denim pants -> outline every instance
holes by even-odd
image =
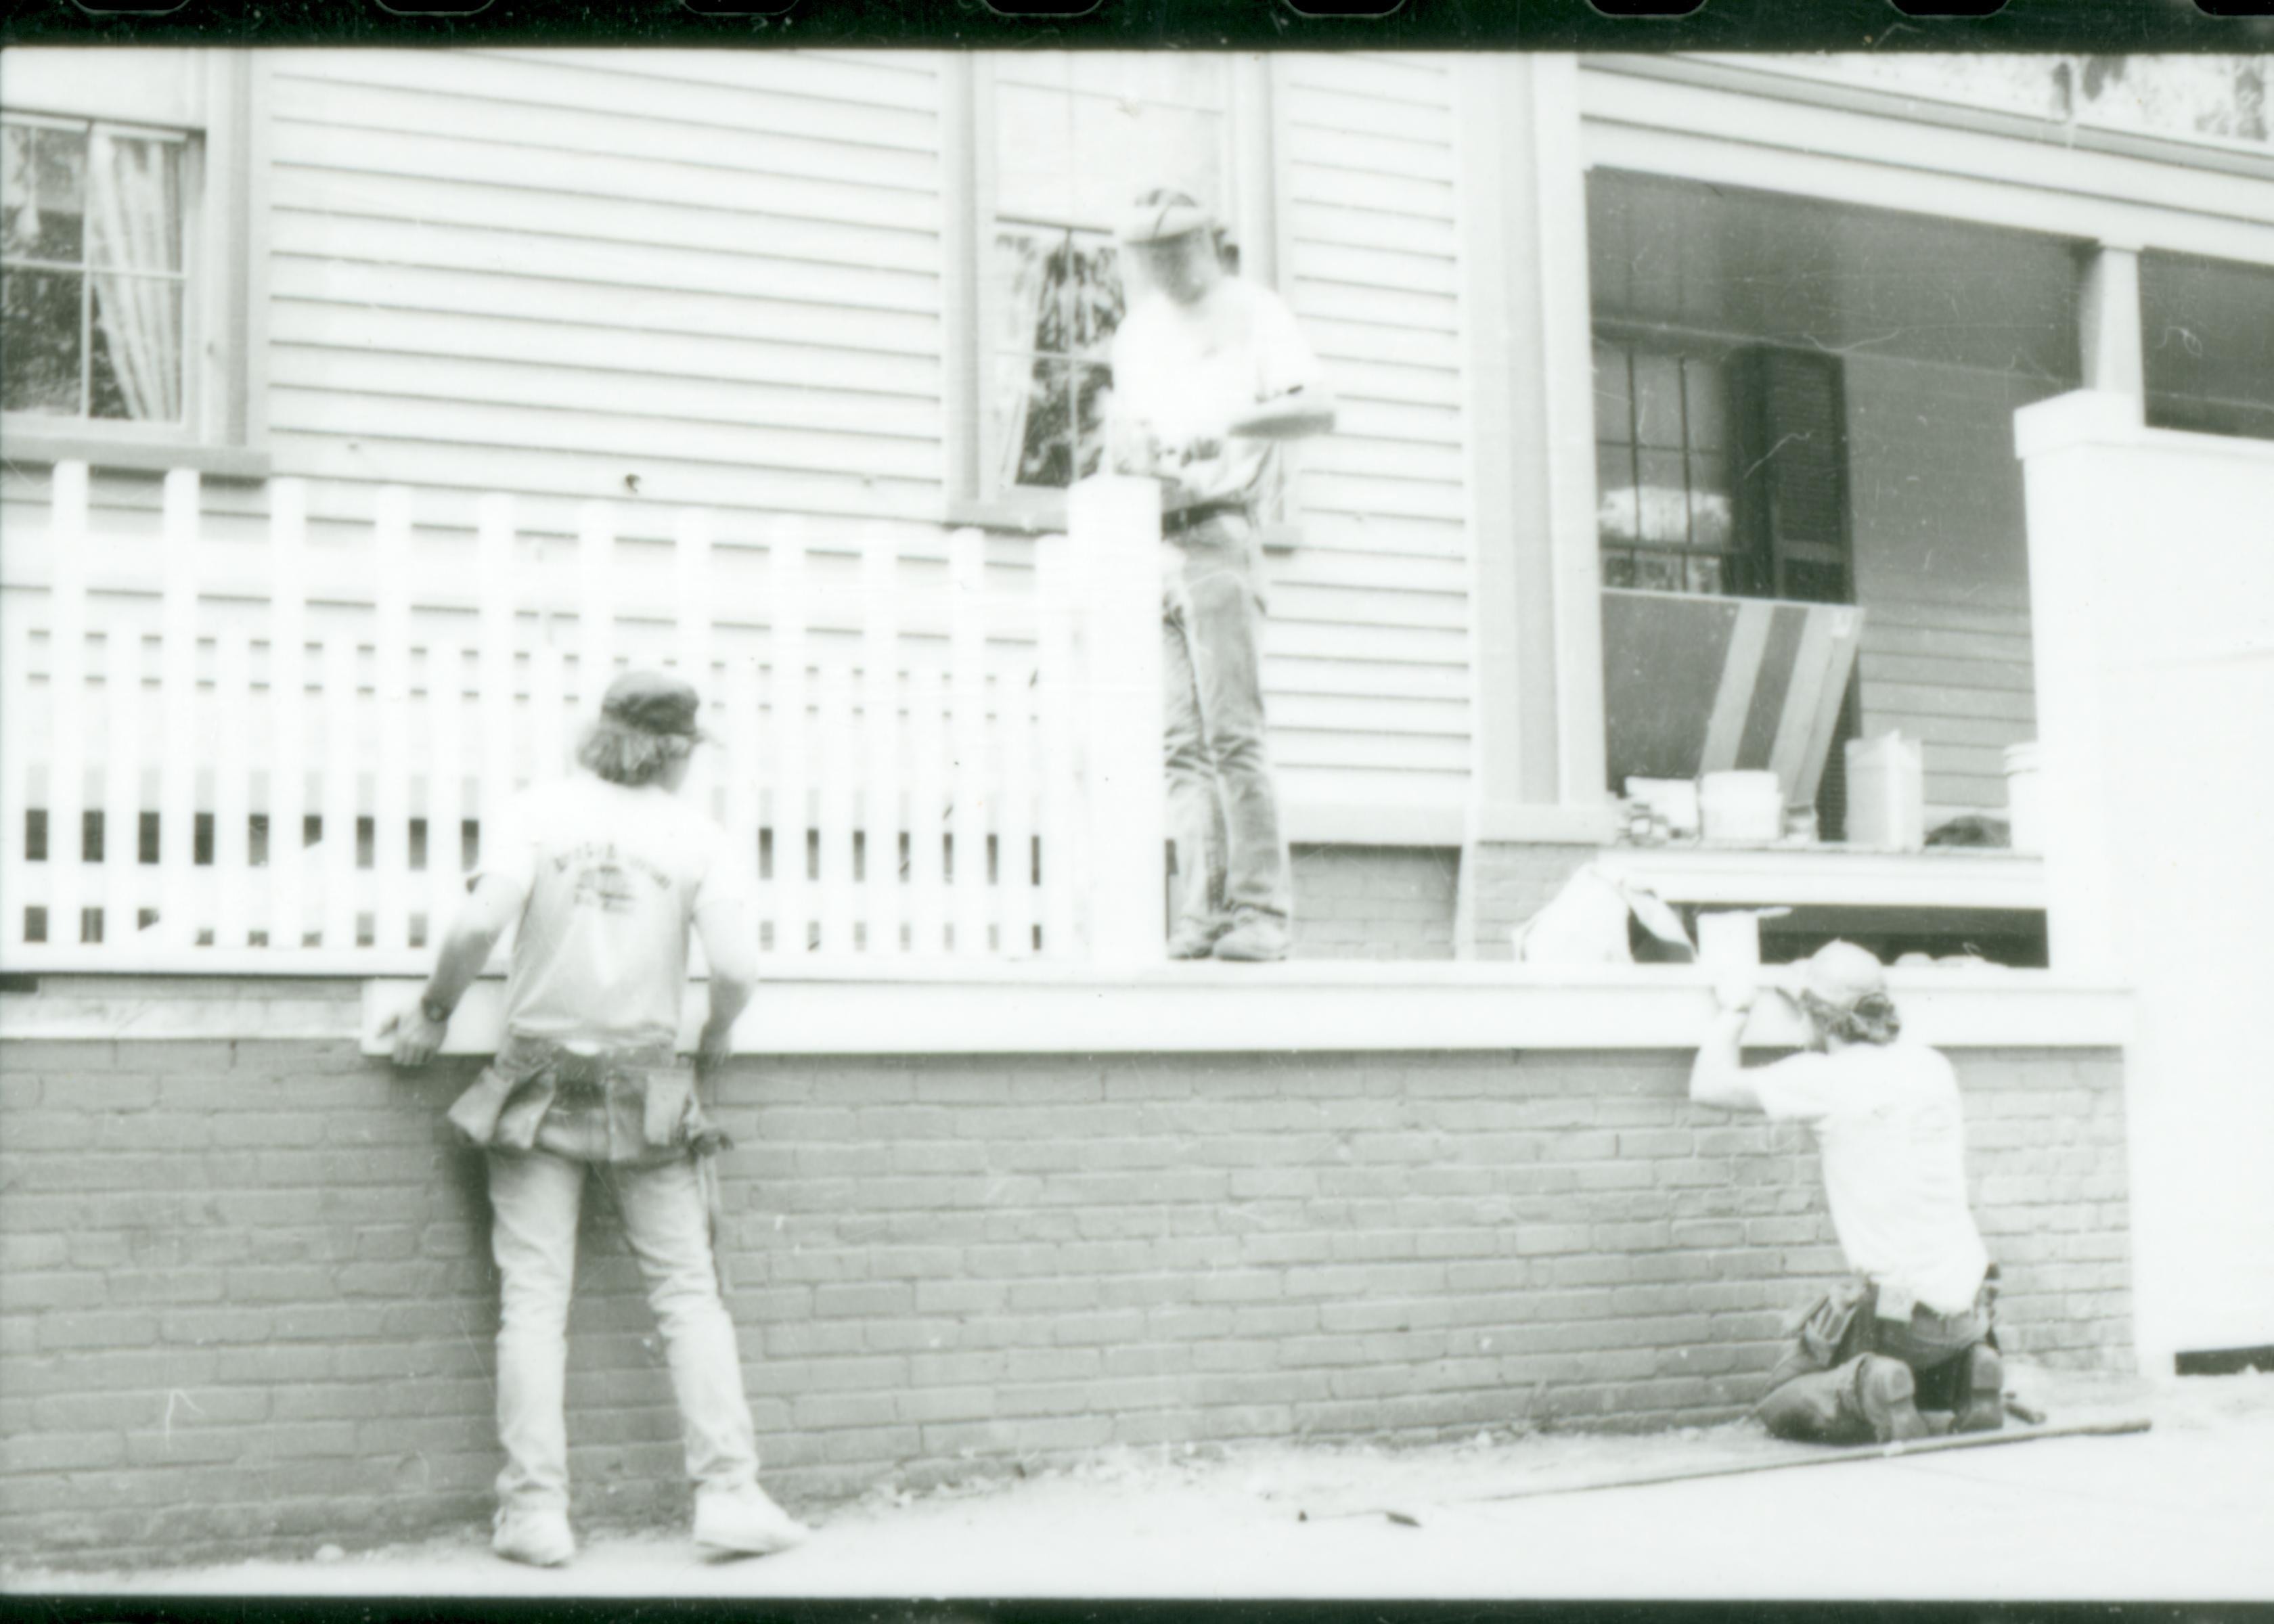
[[[1756,1411],[1770,1432],[1781,1437],[1826,1443],[1865,1443],[1873,1440],[1872,1427],[1861,1404],[1859,1386],[1871,1358],[1897,1358],[1914,1372],[1916,1406],[1923,1411],[1957,1410],[1969,1402],[1967,1352],[1978,1344],[1996,1345],[1992,1303],[1994,1289],[1986,1283],[1972,1311],[1944,1315],[1918,1304],[1906,1320],[1879,1319],[1876,1289],[1866,1285],[1846,1288],[1818,1304],[1771,1376]]]
[[[720,1296],[706,1202],[695,1157],[683,1154],[645,1165],[590,1162],[538,1147],[524,1153],[488,1152],[493,1253],[501,1275],[501,1314],[498,1335],[497,1417],[507,1462],[496,1483],[501,1506],[566,1509],[569,1489],[564,1410],[568,1320],[574,1276],[580,1209],[588,1177],[597,1177],[611,1190],[666,1345],[669,1372],[681,1420],[687,1472],[698,1490],[733,1490],[756,1483],[758,1463],[734,1327]]]
[[[1257,585],[1257,550],[1252,526],[1237,514],[1210,518],[1167,539],[1178,561],[1163,583],[1164,751],[1169,831],[1178,870],[1171,926],[1215,927],[1229,914],[1250,908],[1284,922],[1292,909],[1290,868],[1266,747],[1261,670],[1261,601]]]

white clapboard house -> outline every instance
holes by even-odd
[[[1842,931],[1890,949],[2000,959],[2012,977],[2106,974],[2142,999],[2133,1074],[2201,1094],[2140,1154],[2141,1253],[2224,1257],[2270,1222],[2255,1153],[2274,1120],[2222,1070],[2242,1006],[2187,966],[2266,950],[2235,898],[2265,878],[2241,723],[2267,695],[2266,587],[2274,506],[2274,170],[2262,60],[479,50],[20,51],[0,62],[5,153],[0,957],[11,971],[414,974],[499,794],[550,771],[606,673],[636,659],[697,673],[726,744],[706,790],[760,861],[769,963],[918,980],[942,960],[1141,966],[1160,880],[1145,748],[1147,617],[1103,588],[1145,542],[1142,504],[1095,471],[1105,343],[1123,305],[1109,225],[1138,184],[1171,181],[1215,203],[1246,274],[1288,297],[1334,379],[1339,429],[1301,447],[1269,518],[1268,702],[1297,861],[1300,957],[1487,960],[1577,867],[1608,855],[1675,905],[1773,907],[1771,957]],[[1776,771],[1783,824],[1751,843],[1629,842],[1628,778]],[[1970,843],[1892,850],[1844,748],[1894,733],[1917,747],[1924,827]],[[2216,1324],[2142,1294],[2144,1342],[2168,1349],[2274,1341],[2274,1296]],[[2187,1207],[2190,1165],[2226,1205]]]

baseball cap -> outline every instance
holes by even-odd
[[[1825,1004],[1843,1011],[1854,1010],[1863,1000],[1876,994],[1885,996],[1886,985],[1884,969],[1878,959],[1864,947],[1837,939],[1823,946],[1803,965],[1802,991]]]
[[[618,676],[607,688],[600,706],[602,715],[615,722],[649,733],[706,741],[711,738],[699,726],[701,701],[695,688],[684,680],[666,673],[634,670]]]
[[[1118,235],[1125,243],[1137,244],[1161,242],[1210,228],[1215,223],[1209,211],[1187,192],[1167,187],[1154,187],[1139,193],[1121,224]]]

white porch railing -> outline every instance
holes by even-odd
[[[719,750],[700,752],[690,788],[749,853],[758,875],[761,952],[876,969],[903,957],[1136,963],[1160,956],[1161,859],[1157,605],[1150,485],[1104,480],[1075,492],[1073,534],[1035,541],[1031,571],[990,570],[978,531],[925,538],[875,529],[854,546],[814,546],[793,518],[764,526],[764,574],[745,541],[731,582],[705,513],[680,515],[665,569],[651,544],[621,546],[607,507],[589,505],[565,567],[518,537],[510,498],[482,497],[475,536],[414,545],[415,494],[383,490],[372,529],[347,541],[312,539],[301,483],[273,481],[263,573],[248,604],[245,576],[200,581],[205,514],[195,473],[168,475],[155,579],[102,573],[108,538],[90,524],[87,468],[64,464],[53,480],[44,585],[11,582],[0,665],[0,966],[9,970],[401,974],[423,966],[478,861],[485,822],[520,786],[562,772],[607,680],[633,664],[678,669],[697,682]]]

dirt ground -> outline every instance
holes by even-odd
[[[853,1504],[804,1509],[817,1530],[809,1545],[770,1560],[716,1564],[701,1560],[683,1530],[584,1529],[584,1550],[568,1568],[540,1573],[495,1560],[478,1529],[412,1546],[188,1568],[98,1574],[0,1567],[0,1588],[19,1595],[1360,1598],[1830,1598],[2166,1601],[2274,1601],[2274,1376],[2255,1373],[2149,1384],[2020,1368],[2010,1385],[2060,1425],[2148,1417],[2146,1433],[2075,1437],[1625,1486],[1619,1480],[1811,1458],[1822,1452],[1772,1440],[1750,1422],[1661,1434],[1494,1433],[1420,1447],[1289,1446],[1105,1452],[1059,1470],[912,1492],[885,1482]]]

